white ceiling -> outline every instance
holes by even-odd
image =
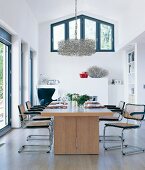
[[[64,16],[73,14],[74,12],[74,0],[26,0],[39,23],[44,21],[56,19]],[[85,11],[89,13],[91,13],[95,15],[99,15],[104,17],[112,19],[117,20],[119,19],[123,12],[127,10],[132,2],[137,0],[78,0],[78,11]]]

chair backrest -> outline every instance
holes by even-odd
[[[120,101],[118,106],[122,111],[124,109],[125,103],[124,101]]]
[[[140,121],[144,119],[144,115],[138,114],[140,115],[133,115],[132,117],[131,113],[136,112],[145,112],[145,105],[131,104],[128,103],[128,105],[127,103],[123,112],[123,117],[127,119],[131,119]]]
[[[24,114],[25,110],[25,109],[24,105],[20,104],[22,105],[18,105],[18,108],[21,122],[23,122],[27,117],[28,116]]]
[[[26,104],[27,109],[30,109],[32,106],[30,101],[27,101]]]
[[[52,97],[55,91],[55,88],[38,88],[38,98],[41,105],[50,104],[52,101]]]

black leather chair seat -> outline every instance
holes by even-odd
[[[38,116],[34,116],[32,119],[35,121],[39,121],[48,120],[52,120],[50,119],[52,118],[43,116],[39,115],[36,115]]]
[[[27,115],[28,115],[41,114],[41,112],[39,111],[25,111],[24,114]]]

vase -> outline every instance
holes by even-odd
[[[72,107],[77,107],[78,106],[77,101],[72,101]]]
[[[84,72],[80,73],[80,78],[88,78],[88,73],[87,72]]]

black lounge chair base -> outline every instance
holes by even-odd
[[[51,148],[50,145],[23,145],[18,151],[18,153],[27,152],[40,152],[38,153],[42,152],[46,153],[50,153]],[[44,149],[46,150],[42,149],[43,146],[45,148],[50,148],[48,149]],[[42,148],[38,149],[38,147],[40,147]],[[31,148],[31,149],[29,149],[27,148]],[[32,149],[33,148],[35,148],[35,149]],[[36,148],[36,146],[37,148],[36,150]]]

